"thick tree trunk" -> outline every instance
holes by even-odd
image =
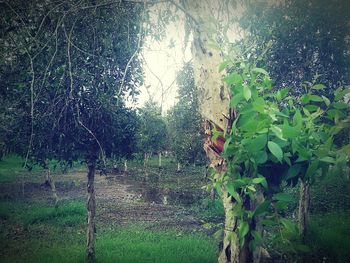
[[[232,215],[232,210],[234,209],[235,203],[229,195],[227,191],[223,190],[222,192],[223,196],[223,201],[225,213],[225,220],[224,233],[223,248],[220,254],[218,261],[220,263],[239,263],[252,262],[252,255],[249,250],[246,244],[242,247],[241,247],[238,236],[238,219]]]
[[[310,185],[308,181],[300,180],[300,187],[299,208],[298,218],[299,228],[299,232],[302,239],[304,240],[307,231],[309,215],[310,194]]]
[[[88,171],[87,178],[88,176],[87,189],[87,211],[88,215],[87,219],[88,223],[87,234],[87,258],[88,262],[94,262],[95,260],[95,234],[96,232],[95,219],[96,203],[95,198],[94,181],[96,165],[96,159],[91,159],[89,160],[88,161]]]
[[[162,166],[162,154],[160,151],[158,156],[159,158],[159,165],[158,165],[160,169]]]
[[[227,169],[224,161],[220,154],[223,150],[224,139],[222,136],[222,143],[217,145],[212,140],[211,135],[211,131],[213,127],[225,134],[231,129],[235,116],[234,110],[230,109],[230,93],[229,89],[222,80],[226,71],[219,72],[219,67],[225,59],[221,48],[215,48],[210,44],[214,41],[221,38],[220,32],[218,35],[213,34],[208,28],[230,28],[231,32],[238,31],[236,25],[232,25],[230,17],[239,17],[239,9],[234,0],[230,6],[226,1],[207,1],[205,2],[197,0],[185,0],[181,2],[185,5],[183,9],[188,18],[193,24],[193,37],[192,48],[194,76],[199,96],[199,109],[202,116],[206,121],[206,126],[209,126],[205,132],[208,136],[204,146],[207,156],[211,162],[210,166],[215,169],[219,173],[224,173]],[[229,195],[227,191],[223,190],[223,200],[225,211],[225,223],[223,249],[219,258],[220,263],[232,262],[237,263],[252,262],[252,255],[246,247],[248,242],[241,246],[238,236],[238,219],[233,216],[232,210],[235,205],[234,200]],[[213,26],[213,18],[218,16],[220,13],[220,25],[218,24]]]

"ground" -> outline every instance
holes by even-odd
[[[207,192],[202,189],[208,182],[206,165],[184,166],[183,172],[176,172],[176,162],[165,158],[163,167],[159,170],[156,160],[152,160],[146,168],[138,162],[130,162],[128,173],[119,172],[102,175],[96,173],[95,184],[97,208],[96,217],[97,227],[96,254],[97,262],[216,262],[219,249],[224,218],[222,205],[219,198],[212,200]],[[52,171],[60,201],[56,207],[50,189],[45,183],[44,171],[35,165],[30,172],[20,168],[23,160],[15,156],[9,156],[0,162],[0,262],[85,262],[86,224],[86,166],[77,163],[67,172],[63,174],[60,168]],[[322,178],[313,185],[311,190],[311,216],[310,229],[306,242],[307,247],[299,247],[294,244],[273,243],[272,235],[277,229],[267,229],[264,244],[272,257],[266,262],[325,262],[350,262],[350,199],[348,194],[350,190],[349,178],[338,177],[336,178]],[[285,190],[296,197],[287,210],[285,216],[295,220],[298,196],[298,189],[286,186]]]
[[[216,240],[209,235],[215,230],[206,222],[208,215],[204,212],[200,213],[198,207],[208,194],[200,188],[207,181],[204,177],[205,167],[189,167],[186,172],[175,173],[176,165],[168,163],[167,168],[147,167],[134,163],[127,174],[121,172],[101,175],[97,172],[95,178],[97,235],[96,248],[98,262],[135,262],[215,262],[218,246]],[[54,206],[51,190],[44,182],[43,171],[17,173],[13,170],[14,178],[6,177],[0,184],[0,262],[78,262],[84,262],[85,228],[86,173],[83,166],[63,174],[59,171],[52,172],[60,200],[57,207]],[[0,170],[0,176],[5,172]]]

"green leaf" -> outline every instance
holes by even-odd
[[[234,72],[229,75],[225,77],[224,77],[223,81],[230,85],[238,85],[242,83],[243,81],[243,79],[241,75],[235,72]]]
[[[255,159],[258,165],[259,164],[263,164],[267,161],[268,157],[266,151],[264,150],[262,151],[256,152],[254,155]]]
[[[310,94],[304,94],[300,99],[300,100],[302,104],[306,104],[309,103],[310,99]]]
[[[324,157],[320,159],[319,160],[319,161],[327,163],[334,163],[332,164],[336,163],[335,159],[331,157],[327,156],[328,157]]]
[[[293,244],[294,249],[299,252],[305,253],[309,253],[311,250],[309,246],[302,244]]]
[[[256,118],[257,114],[255,112],[253,113],[245,114],[243,115],[241,114],[238,121],[236,126],[244,131],[249,132],[255,132],[257,129],[258,123],[256,123],[262,120],[257,120],[257,122],[251,121],[254,120]]]
[[[227,69],[227,66],[231,63],[229,61],[225,61],[221,63],[219,67],[219,72],[222,72],[226,67]]]
[[[253,177],[252,183],[256,184],[260,184],[265,188],[267,188],[268,187],[267,182],[265,177],[261,176],[260,177],[254,178]]]
[[[253,216],[257,216],[264,213],[268,211],[269,207],[270,207],[271,201],[267,200],[265,200],[265,201],[258,205],[255,210]]]
[[[242,200],[240,196],[236,191],[234,185],[235,184],[229,183],[228,183],[226,187],[226,188],[229,193],[237,202],[241,204],[242,202]]]
[[[302,166],[300,164],[296,164],[292,166],[288,169],[288,170],[286,178],[286,180],[290,179],[298,175],[301,170]]]
[[[219,138],[217,137],[223,136],[223,132],[216,129],[215,125],[211,131],[212,133],[212,141],[215,141]]]
[[[252,192],[256,192],[256,188],[253,186],[251,185],[246,188],[252,191]]]
[[[258,135],[256,138],[249,140],[248,141],[245,145],[245,147],[247,151],[252,153],[253,152],[257,152],[261,150],[266,146],[267,142],[267,135],[265,134],[260,134],[262,135]]]
[[[344,109],[346,109],[350,107],[350,104],[349,104],[342,102],[336,102],[338,103],[334,103],[333,106],[334,108],[339,110]]]
[[[275,224],[276,223],[272,220],[268,219],[264,219],[260,221],[261,224],[267,226],[271,226]]]
[[[232,193],[236,193],[235,187],[234,184],[230,183],[229,182],[226,186],[226,188],[228,192],[228,193],[232,195]]]
[[[264,74],[264,75],[269,76],[269,73],[265,70],[261,68],[254,68],[253,67],[252,72]]]
[[[248,101],[251,97],[251,92],[250,88],[246,85],[245,84],[243,88],[243,92],[244,98]]]
[[[295,224],[292,221],[285,218],[283,218],[280,220],[282,224],[287,231],[291,233],[295,233],[297,232],[297,228]]]
[[[283,210],[287,208],[289,203],[290,202],[282,201],[277,201],[274,206],[275,208],[275,209],[279,210]]]
[[[284,193],[278,193],[274,195],[273,198],[275,200],[287,202],[291,202],[293,201],[293,197],[291,195]]]
[[[293,120],[293,125],[297,127],[299,129],[301,129],[302,125],[302,116],[300,110],[297,109],[294,115]]]
[[[279,126],[273,125],[272,125],[270,129],[271,129],[271,130],[279,139],[284,140],[286,139],[284,137],[283,139],[282,130]]]
[[[313,105],[306,105],[305,108],[306,109],[310,112],[314,112],[318,110],[319,108],[319,106]]]
[[[304,107],[302,108],[305,115],[309,117],[311,116],[310,112]]]
[[[273,155],[281,162],[283,158],[283,152],[279,145],[276,143],[272,141],[269,141],[268,144],[268,148]]]
[[[240,221],[239,228],[238,226],[239,230],[239,238],[242,239],[248,234],[249,230],[249,224],[245,221]]]
[[[326,88],[326,86],[322,84],[317,84],[311,87],[311,89],[317,90],[321,90],[325,88]]]
[[[289,126],[287,122],[284,122],[284,123],[282,127],[282,134],[285,139],[293,139],[297,137],[300,133],[300,129],[297,129],[299,128]]]
[[[310,97],[309,97],[311,101],[319,102],[323,102],[323,101],[322,97],[321,97],[317,95],[310,95]]]
[[[310,178],[316,171],[318,169],[319,161],[318,159],[311,161],[311,163],[310,163],[305,175],[305,178]]]
[[[253,102],[253,109],[258,112],[263,113],[264,113],[266,103],[265,105],[265,103],[264,99],[260,97],[256,99]]]
[[[252,230],[251,233],[257,245],[259,245],[263,243],[263,240],[260,233],[258,231],[254,230]]]
[[[231,99],[230,105],[234,107],[236,107],[241,100],[243,99],[243,95],[242,93],[238,93],[234,95]]]
[[[328,108],[329,104],[330,106],[330,101],[327,97],[323,96],[322,97],[322,98]]]
[[[289,90],[289,88],[284,88],[280,90],[281,97],[282,99],[288,94]]]

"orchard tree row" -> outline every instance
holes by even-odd
[[[300,235],[298,240],[301,246],[307,225],[310,184],[326,174],[342,176],[348,172],[349,152],[349,26],[349,5],[343,0],[321,1],[284,1],[253,3],[242,1],[123,1],[15,1],[0,1],[1,26],[0,99],[1,116],[0,145],[2,151],[20,153],[25,159],[24,166],[28,166],[31,159],[40,164],[49,171],[48,160],[53,159],[69,163],[79,159],[85,161],[88,168],[87,199],[87,258],[94,261],[95,223],[95,203],[94,176],[98,159],[104,167],[108,158],[129,158],[135,153],[139,154],[146,164],[150,155],[158,154],[161,165],[161,153],[166,150],[171,151],[180,163],[193,162],[201,159],[201,136],[206,133],[204,148],[214,170],[210,185],[219,193],[225,207],[225,222],[223,248],[219,258],[220,262],[253,262],[261,259],[265,228],[272,225],[281,230],[282,242],[289,244],[297,229],[292,221],[283,217],[283,210],[292,198],[283,192],[283,184],[300,184],[299,227]],[[176,19],[178,12],[185,14],[186,39],[192,38],[192,65],[186,64],[178,76],[179,97],[177,103],[169,112],[166,119],[162,117],[161,110],[154,101],[147,102],[144,108],[136,111],[126,106],[126,100],[133,100],[143,82],[142,62],[139,55],[146,35],[162,38],[163,24]],[[160,18],[155,25],[149,11],[157,10]],[[205,119],[205,130],[201,131],[201,118]]]

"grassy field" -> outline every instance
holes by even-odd
[[[43,188],[31,186],[35,181],[37,186],[44,181],[43,172],[39,167],[34,167],[30,173],[22,168],[22,159],[15,156],[8,156],[0,164],[0,183],[4,189],[9,185],[21,184],[23,176],[28,184],[24,197],[13,193],[3,194],[0,200],[0,262],[85,262],[86,222],[86,210],[84,201],[72,195],[72,198],[63,197],[58,206],[54,206],[50,196],[50,192]],[[178,227],[173,224],[168,226],[161,222],[162,228],[150,222],[129,218],[134,222],[126,224],[119,224],[117,220],[97,220],[96,262],[211,262],[216,262],[217,254],[217,242],[203,231],[197,231],[200,226],[196,226],[196,231],[189,231],[187,227]],[[70,174],[55,177],[59,195],[63,196],[64,188],[68,183],[60,184],[61,179],[65,181],[69,180]],[[165,183],[169,175],[163,172],[163,176],[158,182],[157,187],[172,187],[172,182]],[[75,182],[70,190],[74,195],[79,191],[81,184]],[[136,201],[129,206],[137,205],[137,210],[139,205],[149,205],[140,201]],[[174,209],[160,205],[155,206],[154,210],[161,209]],[[104,178],[96,175],[98,180],[104,180]],[[44,198],[36,198],[41,193]],[[135,164],[134,169],[140,169]],[[113,203],[114,208],[119,205]],[[102,211],[99,216],[103,218]],[[135,180],[140,177],[135,175]],[[154,170],[158,171],[155,165]]]
[[[0,231],[1,241],[0,246],[2,253],[6,250],[6,255],[2,255],[0,262],[84,262],[85,254],[85,205],[80,202],[73,202],[63,203],[57,208],[44,203],[0,202],[0,216],[2,223]],[[148,230],[146,226],[140,225],[133,225],[126,227],[111,227],[107,225],[99,225],[99,232],[97,236],[96,249],[98,262],[216,262],[216,245],[207,236],[200,234],[181,233],[174,230],[160,231]]]
[[[156,159],[150,161],[146,169],[141,163],[129,162],[129,174],[114,176],[96,176],[97,212],[97,229],[96,252],[97,262],[217,262],[220,238],[215,232],[223,227],[223,208],[220,200],[212,200],[200,189],[206,182],[204,166],[186,166],[181,173],[176,172],[176,163],[169,159],[163,161],[164,166],[159,170]],[[21,157],[9,156],[0,162],[0,262],[85,262],[86,221],[85,192],[86,177],[83,167],[78,164],[73,172],[60,175],[58,170],[54,176],[60,200],[59,205],[55,207],[49,190],[41,185],[44,180],[43,171],[38,167],[33,167],[31,172],[23,170]],[[308,252],[301,256],[279,247],[269,246],[269,251],[273,258],[270,262],[301,262],[305,258],[309,262],[350,262],[350,214],[348,193],[344,192],[350,186],[347,178],[331,178],[313,185],[312,192],[310,229],[306,242],[309,248]],[[20,194],[21,186],[23,179],[26,183],[26,191],[24,195]],[[296,202],[288,213],[292,213],[296,206]],[[169,202],[164,204],[165,196],[169,197]],[[296,194],[297,189],[289,189]]]

